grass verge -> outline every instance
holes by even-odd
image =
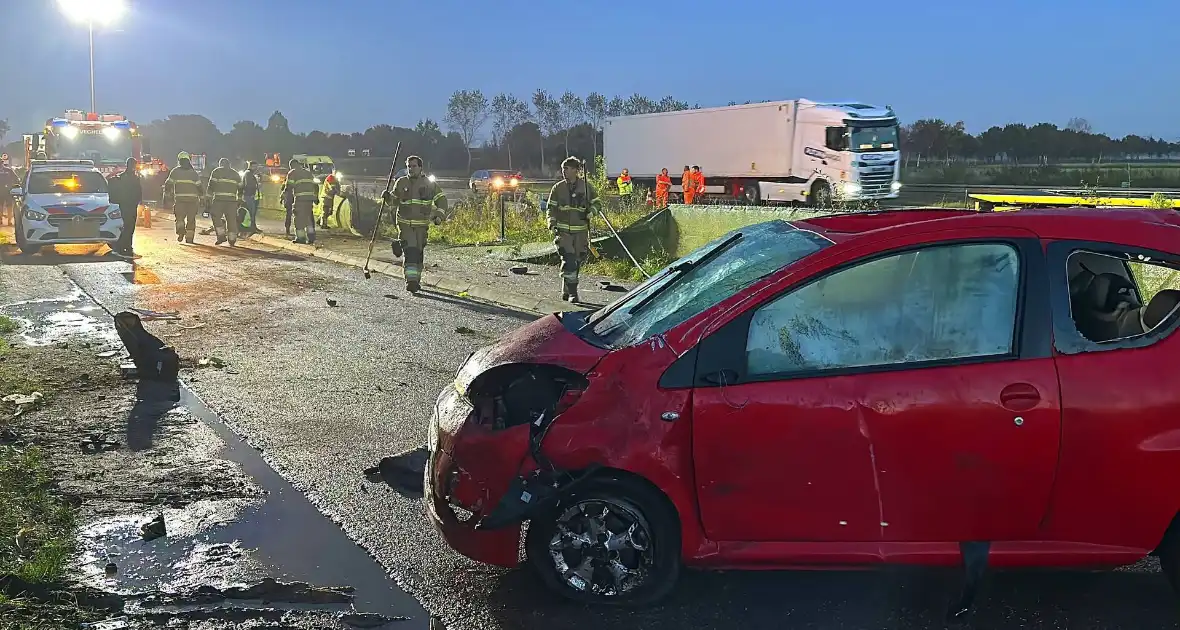
[[[55,481],[52,463],[43,449],[19,440],[21,424],[29,409],[17,413],[13,403],[2,403],[0,426],[0,630],[37,630],[53,628],[75,628],[102,615],[80,605],[67,584],[67,570],[75,555],[78,514],[75,503],[61,493]],[[54,393],[79,375],[78,358],[59,349],[13,347],[0,338],[0,395],[42,393],[43,397],[30,406],[43,406],[50,403]],[[0,329],[11,332],[17,329],[16,321],[0,317]]]
[[[606,277],[633,282],[643,282],[647,277],[634,265],[630,259],[623,259],[593,259],[582,269],[582,273]],[[650,254],[639,262],[646,274],[654,275],[673,261],[672,256],[665,252],[661,251]]]

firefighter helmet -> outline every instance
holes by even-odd
[[[191,160],[191,159],[190,155],[186,152],[182,151],[182,152],[178,153],[177,158],[178,161],[185,160]]]

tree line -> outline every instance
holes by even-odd
[[[211,120],[196,114],[175,115],[140,126],[149,143],[146,150],[171,163],[179,151],[260,162],[268,154],[279,153],[284,161],[296,153],[331,155],[335,158],[358,157],[389,158],[398,142],[402,142],[402,155],[416,154],[423,157],[433,171],[469,172],[474,168],[513,168],[531,172],[552,171],[568,154],[588,158],[601,153],[602,126],[607,117],[682,110],[701,107],[667,96],[657,100],[640,94],[609,97],[595,91],[583,97],[570,91],[558,95],[539,88],[526,99],[506,92],[489,97],[479,90],[457,90],[450,96],[442,122],[423,118],[412,128],[380,124],[355,133],[293,132],[286,117],[276,110],[263,126],[253,121],[239,121],[223,134]],[[940,119],[922,119],[901,127],[901,146],[908,167],[953,163],[998,163],[1009,164],[1122,161],[1180,157],[1180,143],[1133,135],[1117,138],[1094,132],[1086,119],[1073,118],[1062,128],[1047,122],[1030,125],[1019,123],[995,126],[975,135],[968,133],[963,122],[948,123]],[[19,149],[19,140],[9,146],[9,153]],[[0,131],[8,132],[5,122]]]

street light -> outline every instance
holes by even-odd
[[[123,0],[58,0],[59,8],[69,20],[79,23],[84,23],[88,25],[89,32],[91,112],[97,113],[95,102],[94,49],[94,27],[96,23],[100,25],[109,25],[115,22],[127,10]]]

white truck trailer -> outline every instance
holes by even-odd
[[[672,193],[680,193],[680,176],[684,166],[699,165],[705,177],[707,195],[722,195],[741,203],[756,205],[767,202],[801,202],[823,207],[835,197],[850,200],[896,199],[900,190],[898,120],[892,109],[856,103],[819,103],[802,99],[794,100],[607,118],[604,123],[604,157],[609,177],[614,178],[626,167],[636,184],[654,189],[656,176],[666,167],[673,181]]]

